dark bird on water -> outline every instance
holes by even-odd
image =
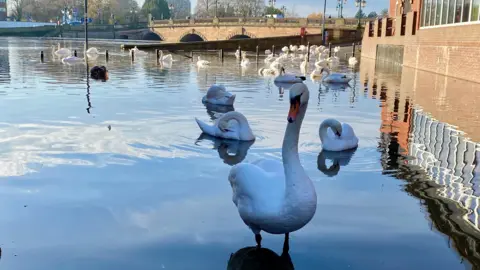
[[[108,71],[106,67],[104,66],[94,66],[90,71],[90,75],[92,79],[106,81],[108,80]]]

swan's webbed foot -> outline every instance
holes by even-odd
[[[260,249],[261,247],[261,242],[262,238],[260,234],[255,234],[255,238],[257,245],[257,249]]]
[[[283,254],[288,254],[289,250],[289,233],[287,233],[286,232],[285,237],[283,248]]]

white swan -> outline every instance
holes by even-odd
[[[288,53],[289,52],[289,48],[286,46],[285,45],[282,49],[283,54],[284,53]]]
[[[321,124],[319,130],[319,135],[322,142],[322,149],[330,151],[342,151],[352,149],[358,147],[358,139],[355,134],[353,129],[350,125],[345,123],[341,123],[335,119],[325,119]]]
[[[308,106],[309,94],[308,88],[302,83],[292,85],[290,92],[290,108],[288,116],[288,122],[284,137],[282,149],[282,155],[283,165],[280,161],[263,159],[250,164],[244,163],[236,165],[230,170],[229,179],[233,193],[232,199],[242,219],[255,235],[257,247],[261,246],[261,231],[274,234],[285,234],[285,238],[288,239],[288,234],[304,227],[313,217],[316,211],[317,197],[314,185],[305,172],[300,162],[298,151],[298,145],[300,129]]]
[[[243,57],[244,56],[246,56],[246,52],[244,51],[241,52],[241,56],[240,54],[240,50],[238,48],[235,53],[236,58],[239,59]]]
[[[264,60],[264,64],[265,62],[266,64],[270,63],[276,59],[274,58],[273,54],[269,54]]]
[[[245,68],[249,66],[250,64],[250,60],[245,56],[247,55],[242,55],[241,66]]]
[[[75,56],[70,56],[66,57],[62,59],[62,63],[73,64],[80,63],[84,63],[85,61],[85,59],[84,58],[80,58]]]
[[[200,67],[205,67],[210,65],[210,62],[206,60],[202,60],[200,56],[198,56],[197,66]]]
[[[267,56],[271,55],[274,56],[272,55],[272,51],[267,49],[266,51],[265,49],[265,55],[269,55]]]
[[[269,77],[270,76],[274,76],[278,75],[278,70],[274,68],[261,68],[258,70],[258,74],[261,76]]]
[[[196,118],[195,119],[198,125],[202,132],[207,134],[213,136],[226,139],[238,140],[243,141],[250,141],[255,140],[255,136],[254,136],[246,118],[243,114],[235,111],[231,111],[226,113],[216,120],[215,125],[210,125]]]
[[[301,63],[300,65],[300,69],[303,71],[307,71],[306,70],[308,66],[308,63],[307,58],[308,60],[308,55],[306,55],[305,54],[304,59]]]
[[[58,48],[59,49],[55,50],[55,46],[52,46],[52,53],[57,56],[62,57],[64,57],[72,55],[72,51],[70,49],[66,48],[61,48],[59,42],[58,44]]]
[[[172,62],[173,60],[173,58],[171,54],[164,55],[162,50],[159,51],[160,55],[160,56],[159,60],[163,62]]]
[[[236,95],[230,93],[230,92],[226,91],[226,89],[223,85],[219,85],[213,84],[208,90],[206,94],[202,99],[203,104],[204,103],[208,103],[217,105],[221,105],[232,106],[234,103]]]
[[[330,73],[330,70],[327,68],[322,68],[321,71],[322,75],[324,72],[328,74],[327,75],[322,77],[324,78],[322,80],[323,82],[332,83],[348,83],[351,79],[349,76],[348,78],[346,74],[338,73]]]
[[[130,56],[133,52],[135,56],[144,56],[148,55],[148,53],[137,48],[137,46],[136,46],[128,51],[130,51]]]
[[[89,48],[86,52],[86,54],[93,55],[95,55],[100,54],[100,53],[97,48],[93,47]]]
[[[316,68],[315,71],[314,69],[310,75],[311,80],[315,82],[321,81],[323,76],[321,69]]]
[[[353,57],[350,57],[348,61],[349,65],[353,66],[357,64],[357,60],[356,57],[352,56]]]
[[[287,74],[285,73],[285,69],[282,67],[279,69],[280,71],[279,75],[274,79],[275,84],[276,83],[300,83],[304,81],[305,81],[306,78],[303,76],[298,76],[291,74]]]

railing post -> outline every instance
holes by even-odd
[[[352,45],[352,57],[355,57],[355,45],[356,47],[355,41]]]
[[[242,52],[240,44],[239,47],[238,47],[240,59],[242,59]],[[241,60],[240,63],[241,65]]]
[[[311,61],[310,60],[310,42],[308,42],[307,45],[307,62]]]
[[[107,63],[109,59],[109,53],[107,49],[106,52],[105,56]]]
[[[330,58],[332,54],[332,50],[331,41],[328,46],[329,52],[329,56]]]
[[[259,47],[257,44],[256,49],[256,60],[258,63],[259,53]]]

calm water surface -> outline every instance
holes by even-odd
[[[0,190],[0,269],[226,269],[232,253],[255,244],[253,234],[242,222],[231,199],[231,189],[227,179],[231,165],[260,158],[281,159],[281,147],[288,108],[288,90],[280,90],[272,81],[258,76],[256,65],[243,71],[232,57],[222,64],[214,55],[205,57],[212,62],[211,68],[200,70],[187,58],[175,55],[172,67],[158,67],[153,58],[138,58],[134,64],[114,45],[90,44],[103,50],[110,49],[110,61],[106,64],[102,55],[89,65],[107,64],[111,80],[104,83],[87,79],[87,67],[83,65],[68,66],[52,58],[49,50],[54,41],[0,39]],[[478,109],[456,104],[454,93],[446,91],[456,84],[431,74],[423,74],[364,60],[355,71],[340,68],[354,77],[349,87],[334,87],[306,81],[311,93],[309,107],[301,132],[299,151],[303,166],[314,183],[318,196],[317,214],[307,226],[291,235],[290,254],[295,269],[469,269],[480,266],[478,210],[480,193],[478,189],[480,152],[475,135],[480,129]],[[200,99],[212,83],[222,83],[237,96],[235,108],[247,117],[257,138],[254,143],[233,143],[202,137],[193,117],[210,122],[223,112],[217,108],[205,108]],[[356,151],[333,156],[323,152],[318,135],[319,123],[329,116],[354,126],[361,143]],[[263,246],[281,254],[283,236],[263,234]],[[463,89],[470,106],[480,104],[478,85],[469,84]],[[68,41],[61,45],[81,51],[82,44]],[[433,75],[433,81],[445,81],[445,90],[437,89],[438,83],[426,83]],[[45,64],[39,61],[40,50],[45,50]],[[298,65],[287,70],[298,72]]]

